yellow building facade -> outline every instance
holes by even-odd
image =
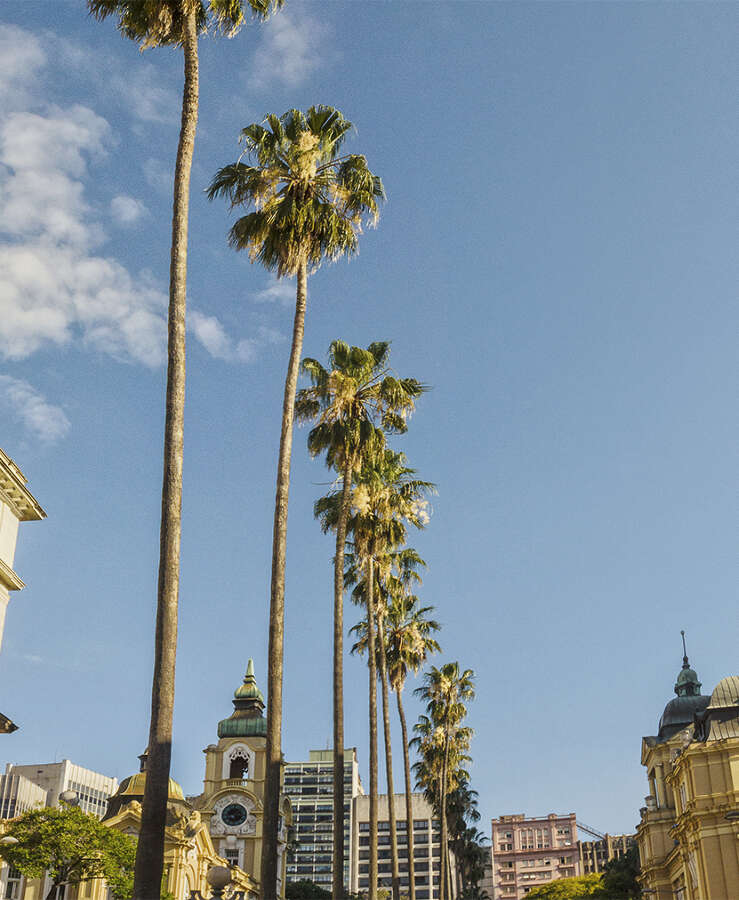
[[[656,735],[643,738],[641,762],[647,770],[649,790],[637,829],[643,896],[652,900],[739,900],[739,676],[725,677],[709,696],[700,694],[701,685],[685,654],[675,688],[676,697],[666,705]]]

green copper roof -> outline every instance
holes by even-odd
[[[685,632],[681,631],[684,652],[682,669],[677,678],[674,690],[678,697],[695,696],[700,696],[700,692],[701,684],[698,679],[697,673],[690,667],[685,645]]]
[[[242,684],[237,689],[234,694],[235,699],[258,699],[264,706],[264,698],[260,690],[257,685],[256,679],[254,673],[254,667],[253,660],[249,659],[246,673]]]
[[[234,693],[234,711],[230,717],[218,723],[218,738],[233,737],[266,736],[266,720],[263,715],[264,707],[264,698],[256,682],[253,660],[249,659],[246,673],[242,683]]]

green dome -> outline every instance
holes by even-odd
[[[266,720],[263,715],[264,705],[264,699],[255,679],[253,660],[249,659],[246,673],[242,683],[234,693],[234,711],[230,717],[219,722],[217,734],[219,738],[233,737],[266,736]]]

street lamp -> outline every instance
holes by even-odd
[[[15,837],[11,835],[7,835],[0,839],[0,845],[8,846],[12,846],[18,844],[19,840]]]
[[[245,891],[231,891],[227,896],[225,893],[227,887],[232,881],[232,874],[230,868],[223,866],[212,866],[206,874],[206,879],[212,890],[212,900],[245,900]],[[190,900],[206,900],[198,889],[190,891]]]

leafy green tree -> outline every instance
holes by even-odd
[[[61,885],[75,885],[97,878],[104,878],[116,898],[127,900],[132,896],[136,842],[132,838],[104,825],[94,816],[84,813],[78,808],[49,808],[28,811],[10,822],[4,836],[17,839],[17,843],[3,843],[0,847],[0,854],[5,861],[29,878],[42,878],[48,873],[52,884],[46,900],[53,898]]]
[[[334,561],[334,652],[333,656],[334,768],[334,827],[333,891],[336,898],[343,892],[344,820],[343,609],[346,536],[351,506],[353,477],[364,464],[382,457],[386,433],[404,433],[407,429],[407,420],[425,387],[414,378],[399,379],[388,372],[389,342],[374,342],[366,350],[337,340],[331,343],[328,356],[329,369],[311,357],[303,360],[303,370],[311,377],[312,387],[300,390],[296,402],[296,412],[301,421],[316,421],[308,436],[308,449],[313,457],[325,452],[326,465],[338,472],[341,479],[341,501],[335,522],[336,546]],[[324,519],[324,529],[332,526]]]
[[[90,13],[100,21],[114,15],[122,35],[139,43],[142,49],[165,46],[182,47],[184,60],[184,82],[179,139],[175,166],[170,269],[168,326],[168,360],[165,409],[164,454],[156,628],[149,747],[148,775],[143,803],[141,838],[137,851],[135,896],[157,897],[163,869],[164,834],[171,755],[177,631],[181,525],[185,375],[186,290],[190,176],[198,116],[199,94],[198,35],[211,29],[234,35],[245,21],[244,9],[250,9],[257,17],[266,17],[272,9],[282,5],[283,0],[86,0]]]
[[[248,250],[249,256],[280,276],[296,276],[296,302],[291,349],[284,389],[277,473],[270,596],[265,803],[261,883],[268,896],[276,888],[281,746],[286,538],[294,408],[304,331],[308,274],[328,258],[332,260],[356,252],[363,222],[376,222],[384,192],[381,180],[369,170],[364,155],[340,155],[341,146],[352,125],[338,110],[327,106],[312,106],[305,113],[293,108],[280,117],[269,115],[264,125],[253,123],[242,130],[241,138],[248,163],[241,160],[218,170],[208,190],[208,197],[226,196],[233,207],[252,208],[230,229],[229,243],[238,250]],[[339,865],[339,886],[344,864]]]
[[[637,881],[637,877],[640,871],[639,848],[635,845],[630,847],[622,857],[615,858],[607,862],[605,866],[602,879],[604,894],[613,900],[631,900],[641,895],[641,887]]]
[[[286,900],[319,900],[319,898],[326,898],[326,900],[330,900],[331,896],[331,892],[324,889],[310,880],[302,879],[301,880],[287,884],[285,891]]]
[[[560,879],[534,888],[527,894],[527,900],[578,900],[585,897],[604,898],[601,875],[596,873],[586,875],[573,878]]]

